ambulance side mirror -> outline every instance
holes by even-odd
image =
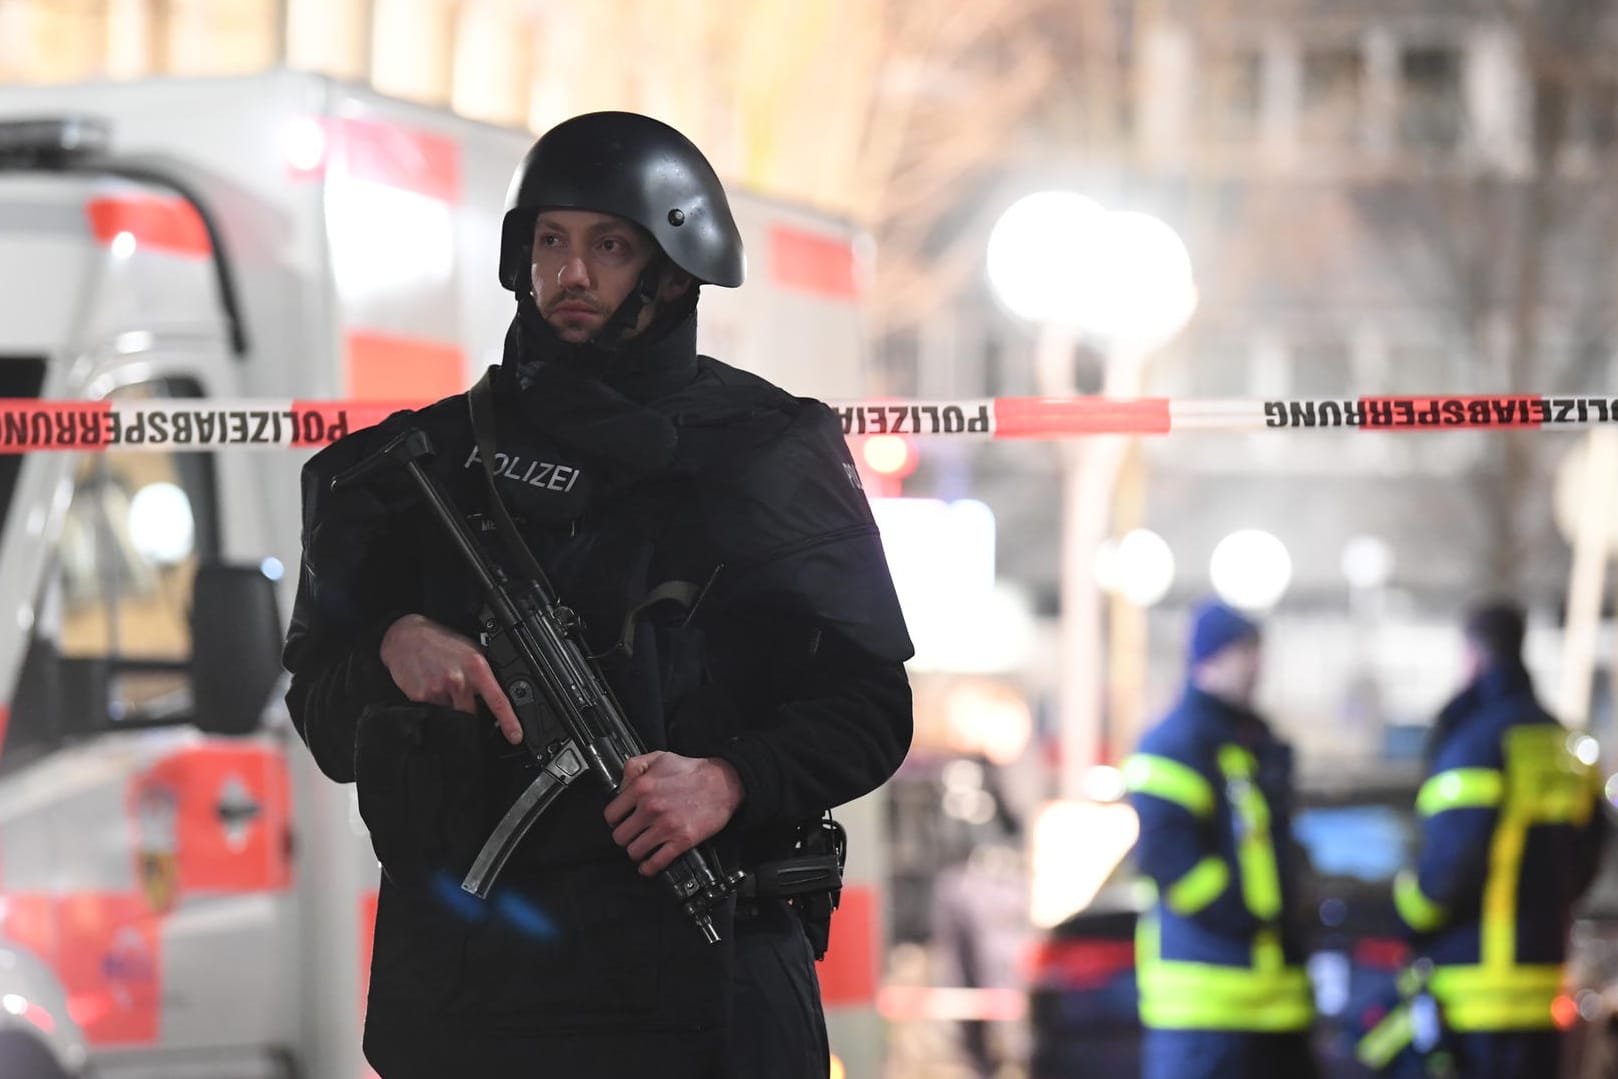
[[[246,735],[258,729],[271,694],[282,673],[280,658],[282,634],[275,584],[257,566],[209,564],[198,567],[194,585],[191,618],[192,642],[192,680],[195,726],[206,733],[223,735]]]

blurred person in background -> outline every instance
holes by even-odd
[[[1469,1079],[1544,1079],[1558,1075],[1561,1038],[1553,1016],[1553,1002],[1561,989],[1573,906],[1595,877],[1607,825],[1592,739],[1569,732],[1540,706],[1522,656],[1526,620],[1520,607],[1493,602],[1474,609],[1464,622],[1467,685],[1439,714],[1428,745],[1426,775],[1416,801],[1422,832],[1415,867],[1397,877],[1394,899],[1401,918],[1409,926],[1415,954],[1431,965],[1426,987],[1436,1002],[1459,1075]]]
[[[1028,868],[1023,853],[1023,826],[1007,805],[995,765],[983,758],[957,763],[975,765],[983,779],[979,793],[994,804],[992,817],[976,829],[970,853],[937,872],[929,914],[930,934],[936,950],[938,984],[978,989],[1024,989],[1026,980],[1022,964],[1033,934],[1028,915],[1031,900]],[[1024,1040],[1013,1023],[963,1018],[959,1028],[962,1053],[975,1079],[992,1079],[1006,1062],[1027,1056]]]
[[[814,964],[830,917],[830,877],[821,864],[802,894],[785,891],[806,868],[797,850],[825,837],[822,814],[885,783],[904,757],[911,738],[910,643],[873,522],[834,412],[695,351],[699,286],[742,283],[743,248],[720,183],[700,151],[673,128],[635,113],[595,113],[565,121],[535,142],[512,179],[498,277],[516,300],[502,364],[490,374],[494,433],[481,450],[462,394],[346,437],[311,459],[304,472],[304,566],[284,655],[290,715],[325,774],[356,787],[382,870],[364,1041],[365,1054],[384,1079],[659,1076],[668,1079],[825,1079],[831,1065]],[[615,798],[588,781],[562,795],[517,848],[486,904],[462,894],[458,884],[496,822],[535,776],[519,723],[479,643],[482,591],[414,499],[382,484],[332,491],[331,481],[413,425],[428,433],[438,452],[427,464],[461,512],[496,520],[500,504],[563,600],[582,617],[582,637],[649,752],[629,760]],[[725,869],[744,868],[757,886],[713,910],[721,943],[707,944],[656,875],[686,850],[711,839]],[[519,544],[488,540],[499,563],[521,566]]]
[[[1189,682],[1178,705],[1144,737],[1125,767],[1125,780],[1141,824],[1136,858],[1158,893],[1154,908],[1142,919],[1136,947],[1141,1019],[1144,1029],[1142,1079],[1311,1079],[1318,1071],[1308,1042],[1314,1007],[1295,915],[1298,902],[1290,821],[1292,754],[1252,707],[1261,669],[1260,626],[1226,604],[1210,601],[1195,610],[1188,646]]]

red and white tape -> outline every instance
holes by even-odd
[[[848,435],[938,435],[1006,439],[1044,439],[1105,434],[1158,435],[1187,430],[1256,431],[1286,429],[1340,429],[1421,431],[1492,428],[1554,428],[1618,422],[1618,397],[1590,396],[1494,395],[1476,396],[1370,397],[1335,399],[1279,400],[1245,399],[1175,400],[1167,398],[1021,397],[942,402],[904,401],[835,404]]]
[[[1491,395],[1289,400],[1236,399],[1214,400],[1012,397],[936,401],[902,400],[831,402],[850,438],[889,435],[967,439],[1048,439],[1109,434],[1143,436],[1190,430],[1244,431],[1330,429],[1373,431],[1434,431],[1472,429],[1556,429],[1618,423],[1618,396]],[[188,399],[184,400],[53,401],[30,399],[0,399],[0,454],[41,451],[158,450],[317,447],[374,424],[398,409],[422,406],[425,402]]]
[[[374,402],[197,399],[72,401],[0,399],[0,454],[56,450],[75,451],[128,450],[174,451],[226,448],[300,448],[324,446],[349,433],[373,425],[400,408],[419,407],[423,402]]]
[[[1012,988],[984,988],[909,986],[885,986],[878,992],[877,1009],[884,1019],[893,1022],[977,1020],[982,1021],[1017,1021],[1027,1016],[1028,996],[1025,991]]]

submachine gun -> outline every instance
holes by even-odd
[[[434,454],[430,439],[420,428],[410,428],[332,482],[333,491],[354,485],[388,468],[402,467],[477,579],[484,595],[480,620],[488,662],[521,723],[524,745],[539,767],[539,775],[516,800],[485,843],[462,883],[462,889],[483,899],[530,828],[567,788],[587,773],[612,794],[623,786],[626,761],[647,751],[583,643],[580,619],[560,600],[533,556],[523,558],[528,579],[512,579],[486,556],[470,528],[438,483],[419,463]],[[743,875],[726,873],[706,843],[684,853],[659,874],[709,944],[720,941],[710,913],[736,891]]]

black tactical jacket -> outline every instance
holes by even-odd
[[[902,664],[912,652],[873,521],[832,411],[694,352],[694,316],[629,360],[594,369],[558,358],[528,363],[514,333],[496,380],[495,472],[503,500],[564,601],[580,612],[613,689],[648,746],[730,761],[745,784],[745,802],[717,844],[730,867],[787,854],[795,824],[876,788],[896,770],[911,742],[910,690]],[[722,1022],[729,979],[725,949],[706,946],[658,881],[641,878],[602,820],[606,796],[587,781],[570,789],[529,834],[486,903],[462,894],[458,883],[485,836],[533,774],[523,752],[506,744],[488,719],[406,701],[378,657],[381,635],[398,616],[417,612],[475,638],[480,597],[471,576],[399,475],[337,495],[329,481],[413,424],[428,434],[437,452],[429,467],[469,517],[486,513],[488,496],[463,394],[349,436],[313,457],[304,470],[304,564],[283,661],[293,676],[287,699],[295,724],[328,777],[358,784],[361,807],[384,871],[375,938],[368,1035],[426,1025],[465,1036],[565,1029],[699,1029]],[[655,586],[673,579],[705,586],[695,610],[660,602],[631,615]]]

